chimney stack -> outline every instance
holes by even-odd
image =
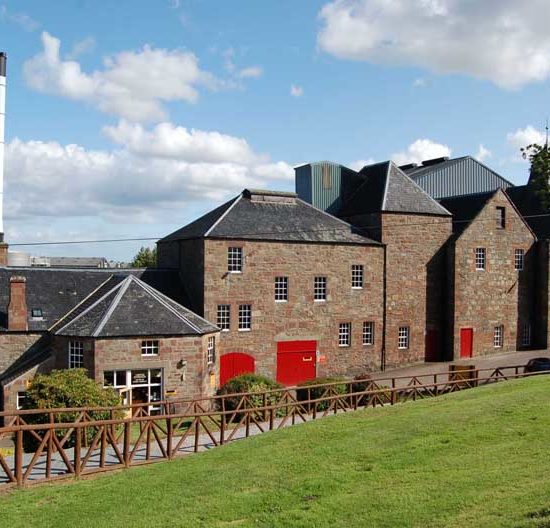
[[[28,313],[26,299],[26,278],[22,276],[12,276],[10,279],[10,292],[8,308],[8,331],[28,331]]]
[[[0,266],[7,266],[8,262],[8,246],[4,241],[3,208],[4,167],[5,141],[5,118],[6,96],[6,76],[7,56],[4,52],[0,52]]]

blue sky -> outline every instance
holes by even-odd
[[[218,2],[202,0],[64,1],[49,2],[0,0],[0,49],[8,52],[8,84],[5,227],[8,243],[166,235],[250,185],[293,190],[292,165],[324,158],[357,167],[370,160],[418,161],[440,155],[474,155],[517,184],[526,181],[527,165],[518,157],[519,145],[540,140],[544,122],[550,111],[550,39],[543,14],[550,9],[545,0],[534,0],[524,7],[511,0],[472,2],[461,0],[395,0],[276,1],[244,1]],[[140,243],[24,248],[34,254],[97,255],[128,260]]]

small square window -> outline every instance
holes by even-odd
[[[243,264],[243,247],[228,247],[228,272],[234,273],[238,273],[242,272]]]
[[[142,356],[158,356],[159,352],[159,340],[144,340],[141,344],[141,352]]]
[[[503,346],[503,327],[504,326],[501,325],[494,327],[494,348],[502,348]]]
[[[339,328],[339,347],[346,347],[350,346],[351,342],[351,323],[340,323]]]
[[[314,277],[314,301],[326,301],[327,297],[327,277],[322,276]]]
[[[84,365],[83,358],[84,346],[83,342],[79,341],[69,341],[69,351],[68,364],[69,368],[82,368]]]
[[[363,288],[364,278],[364,269],[363,265],[352,265],[351,271],[352,273],[352,288]]]
[[[398,334],[398,349],[408,349],[409,347],[410,333],[410,328],[407,326],[401,326],[403,327],[399,327]]]
[[[38,308],[36,308],[31,310],[31,317],[35,319],[39,319],[43,318],[43,313],[42,309]]]
[[[251,309],[251,305],[246,304],[244,305],[239,305],[239,331],[247,331],[251,330],[251,320],[252,316]]]
[[[275,277],[275,301],[279,302],[283,302],[288,301],[288,277]]]
[[[230,305],[226,304],[222,305],[218,305],[217,310],[217,326],[223,331],[230,331]]]
[[[207,364],[210,365],[214,364],[216,360],[215,340],[215,336],[210,336],[209,338],[208,336],[207,351]]]
[[[476,270],[480,271],[481,270],[485,270],[486,268],[486,249],[484,248],[476,248],[475,251],[475,262]]]
[[[363,324],[363,345],[367,346],[368,345],[373,345],[374,343],[374,322],[369,321],[365,321]]]
[[[499,229],[505,229],[506,221],[506,208],[504,207],[496,207],[496,227]]]
[[[515,265],[515,270],[517,271],[521,271],[525,268],[524,267],[525,254],[523,249],[515,249],[514,261]]]

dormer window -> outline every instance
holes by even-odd
[[[36,308],[31,310],[31,317],[34,319],[42,319],[43,317],[43,313],[42,309],[38,308]]]

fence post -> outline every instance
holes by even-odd
[[[199,444],[199,420],[198,416],[195,416],[195,425],[194,444],[194,452],[198,452]]]
[[[130,436],[131,430],[130,423],[127,419],[124,423],[124,437],[123,454],[125,467],[130,467]]]
[[[170,459],[172,458],[172,436],[173,430],[172,432],[173,427],[172,420],[173,419],[169,418],[167,420],[167,458]]]
[[[21,487],[23,484],[23,432],[20,428],[16,434],[15,457],[15,474],[16,478],[17,486]]]
[[[74,464],[75,476],[79,478],[81,471],[81,449],[82,431],[80,427],[76,427],[75,431],[76,435],[74,451]]]

